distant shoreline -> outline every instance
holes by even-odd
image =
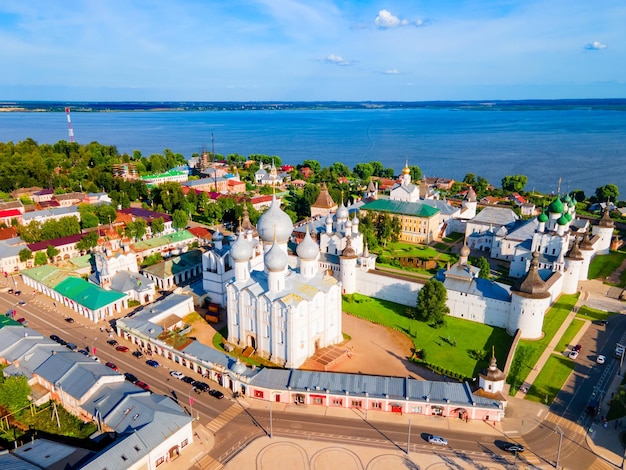
[[[621,111],[626,111],[626,98],[615,99],[577,99],[531,100],[429,101],[410,102],[378,101],[341,102],[335,101],[324,101],[306,102],[302,101],[284,102],[277,101],[241,102],[205,102],[195,101],[133,102],[72,102],[50,101],[0,101],[0,112],[64,112],[67,106],[73,112],[171,112],[194,111],[268,111],[291,110],[331,110],[414,109],[441,109],[510,111],[537,110],[550,110],[595,109]]]

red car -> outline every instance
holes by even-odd
[[[116,349],[116,351],[123,352],[128,352],[129,350],[129,348],[125,346],[117,346]]]
[[[119,370],[117,366],[114,363],[110,362],[106,362],[106,366],[114,370],[114,371],[118,371]]]
[[[138,381],[134,384],[141,388],[145,390],[150,390],[150,389],[149,385],[142,381]]]

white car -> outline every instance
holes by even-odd
[[[579,352],[574,350],[569,353],[569,358],[575,360],[573,359],[577,359]]]
[[[170,373],[171,376],[176,378],[180,380],[184,377],[184,374],[182,372],[174,370],[173,369]]]
[[[446,439],[440,436],[434,435],[430,435],[428,438],[428,442],[431,444],[445,446],[449,445]]]
[[[605,364],[606,358],[604,355],[598,355],[596,359],[596,363],[599,364]]]

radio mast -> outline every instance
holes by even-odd
[[[74,133],[72,126],[70,115],[70,108],[65,106],[65,110],[67,118],[68,127],[68,131],[70,142],[75,142]]]

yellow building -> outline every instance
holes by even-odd
[[[440,210],[430,206],[418,202],[398,201],[386,199],[377,199],[362,206],[358,209],[365,213],[369,212],[376,213],[387,213],[396,217],[400,220],[401,230],[398,240],[412,243],[428,244],[438,237]]]

